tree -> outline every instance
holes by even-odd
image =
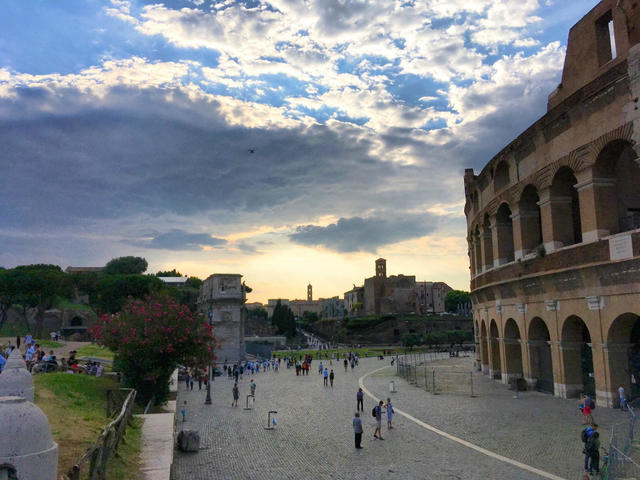
[[[274,309],[271,321],[272,321],[272,325],[276,326],[278,333],[286,335],[288,339],[296,336],[296,326],[295,317],[291,309],[287,306],[282,304],[280,300],[278,300]]]
[[[314,312],[304,311],[302,317],[301,322],[306,325],[309,325],[314,323],[318,321],[319,317],[318,313]]]
[[[251,308],[247,309],[247,318],[248,320],[252,320],[256,319],[258,320],[267,321],[268,319],[268,313],[264,308],[260,307],[255,307],[257,308]]]
[[[445,308],[447,312],[455,312],[459,303],[465,304],[470,302],[470,297],[469,292],[457,290],[451,290],[446,294],[445,299]]]
[[[51,308],[57,296],[72,296],[72,284],[58,265],[40,264],[17,266],[16,268],[2,272],[1,288],[3,292],[0,297],[0,301],[5,309],[13,305],[18,304],[22,306],[23,314],[26,322],[26,313],[28,308],[36,308],[36,322],[34,333],[37,338],[42,336],[43,332],[44,316],[45,311]]]
[[[147,269],[148,265],[146,259],[140,257],[127,256],[111,259],[105,266],[102,273],[109,274],[143,274]]]
[[[170,271],[158,271],[156,274],[157,277],[182,277],[183,275],[174,268]]]
[[[402,338],[402,342],[403,346],[408,347],[412,350],[413,346],[421,344],[420,343],[420,338],[414,333],[406,333]]]
[[[127,275],[123,274],[115,275],[100,275],[97,280],[95,299],[91,300],[99,312],[108,313],[116,313],[121,310],[129,297],[136,298],[143,298],[154,292],[158,292],[164,288],[164,284],[158,277],[151,275]]]
[[[191,276],[192,277],[189,277],[186,283],[187,286],[193,288],[197,290],[199,290],[203,282],[200,278]]]
[[[179,304],[169,296],[158,294],[144,299],[129,299],[118,314],[111,315],[105,314],[89,331],[97,343],[106,346],[115,352],[114,367],[121,372],[124,385],[138,390],[137,399],[144,404],[152,398],[157,405],[168,399],[170,375],[180,365],[195,369],[205,369],[216,360],[214,352],[216,341],[211,327],[203,316],[195,315],[185,306]]]

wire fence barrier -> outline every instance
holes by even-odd
[[[640,479],[640,419],[638,418],[640,403],[634,401],[634,404],[627,405],[627,416],[625,421],[612,425],[610,445],[608,455],[608,460],[606,478],[612,480]]]

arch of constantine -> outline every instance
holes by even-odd
[[[464,177],[474,323],[476,339],[478,369],[506,384],[515,378],[524,378],[530,386],[564,398],[577,396],[582,392],[594,393],[600,405],[615,406],[620,384],[634,395],[640,395],[640,157],[640,5],[626,0],[603,0],[570,30],[561,85],[549,96],[547,113],[489,161],[478,175],[468,168]]]

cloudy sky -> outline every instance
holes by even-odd
[[[33,262],[96,267],[119,255],[145,256],[152,272],[167,268],[203,278],[214,272],[241,273],[254,289],[251,302],[277,297],[302,299],[311,280],[316,297],[339,295],[373,274],[375,258],[386,257],[388,273],[415,274],[418,280],[443,280],[455,288],[468,289],[468,258],[465,238],[463,168],[480,169],[494,154],[545,112],[547,95],[559,84],[568,30],[598,1],[530,0],[180,0],[157,3],[138,0],[2,0],[0,8],[0,263],[6,267]]]

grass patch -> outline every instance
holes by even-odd
[[[141,478],[138,470],[139,468],[140,455],[142,448],[142,429],[143,419],[133,417],[126,431],[123,440],[118,448],[118,455],[110,458],[108,465],[106,480],[113,480],[128,479],[135,480]]]
[[[111,360],[113,360],[114,356],[114,352],[107,348],[99,345],[91,344],[80,347],[77,351],[77,356],[80,357],[84,356],[89,357]]]
[[[66,345],[65,343],[49,340],[35,340],[36,344],[39,344],[41,347],[46,348],[52,348],[50,349],[60,348]]]
[[[106,393],[108,389],[119,388],[119,384],[110,378],[62,373],[34,374],[35,394],[35,403],[44,411],[50,422],[53,436],[59,447],[58,475],[65,473],[73,464],[97,439],[104,428],[111,420],[106,417]],[[139,453],[141,448],[140,423],[125,435],[125,443],[121,444],[118,453],[122,458],[113,457],[109,463],[110,474],[106,477],[110,479],[127,478],[136,479]]]
[[[76,310],[81,311],[92,311],[92,309],[89,305],[76,303],[71,302],[70,300],[58,297],[54,304],[54,308],[61,309],[61,310],[68,309]]]
[[[29,333],[32,333],[28,326],[21,322],[19,323],[9,323],[5,322],[0,329],[0,337],[15,337],[19,335],[24,336]]]

